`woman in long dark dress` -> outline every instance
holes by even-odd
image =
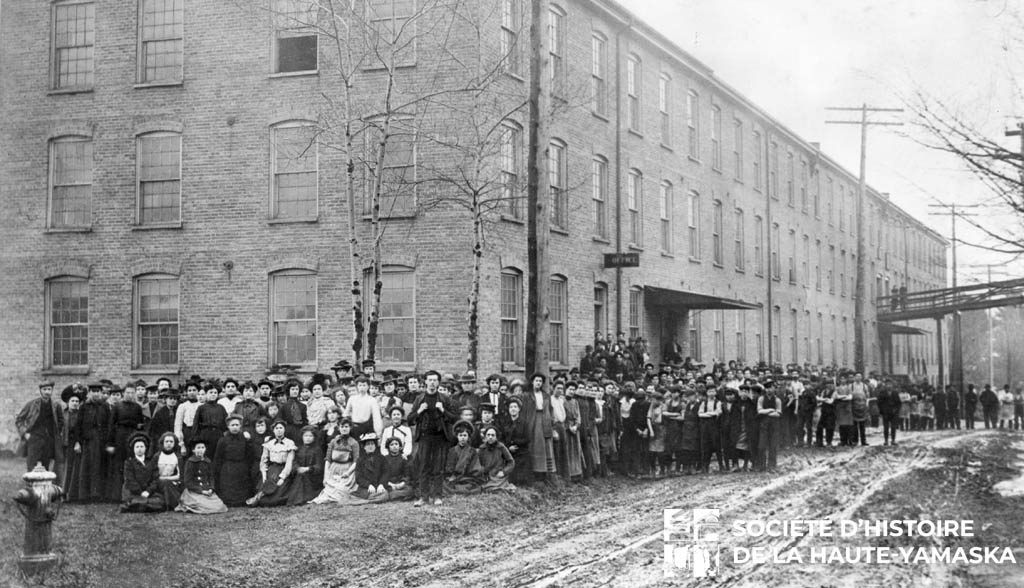
[[[693,474],[700,458],[700,420],[699,415],[700,403],[697,399],[694,388],[687,388],[684,397],[684,409],[681,432],[681,449],[682,463],[686,474]]]
[[[509,418],[504,429],[506,445],[515,462],[515,466],[511,476],[511,481],[517,485],[527,485],[531,483],[533,478],[533,470],[530,462],[531,458],[529,448],[531,440],[527,423],[521,414],[522,400],[517,397],[511,397],[508,402]]]
[[[287,502],[288,506],[296,506],[308,503],[318,496],[323,487],[324,463],[324,454],[317,441],[317,426],[307,425],[299,432],[303,443],[296,451],[294,461],[295,472],[289,493]]]
[[[674,386],[671,390],[671,394],[662,414],[665,426],[665,459],[667,463],[674,460],[674,466],[668,473],[680,473],[682,468],[682,428],[685,405],[681,395],[681,388]]]
[[[227,421],[228,431],[218,441],[213,462],[213,467],[216,491],[221,500],[229,507],[242,506],[253,493],[251,470],[256,457],[251,439],[246,439],[242,431],[244,420],[242,416],[236,413],[229,416]]]
[[[143,433],[138,433],[130,439],[127,444],[132,454],[123,465],[123,480],[121,498],[121,512],[156,512],[164,510],[165,504],[162,495],[159,491],[159,478],[155,459],[147,462],[146,458],[149,442],[148,436]]]
[[[263,443],[263,451],[260,462],[261,481],[257,493],[245,502],[251,506],[283,506],[287,501],[292,478],[294,459],[297,448],[292,440],[285,436],[286,428],[284,421],[278,419],[272,426],[273,438]]]

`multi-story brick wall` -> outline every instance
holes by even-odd
[[[262,9],[242,10],[233,3],[185,2],[181,79],[164,84],[139,83],[138,2],[94,1],[93,81],[77,91],[55,90],[51,62],[55,4],[7,0],[0,26],[0,187],[3,279],[0,285],[3,363],[0,367],[0,445],[10,445],[12,416],[44,375],[57,378],[59,386],[78,380],[211,374],[257,377],[273,362],[271,285],[281,270],[315,275],[316,352],[305,371],[323,370],[352,351],[348,209],[340,128],[344,94],[331,39],[321,35],[316,73],[274,74],[273,17]],[[770,283],[781,324],[772,324],[780,363],[831,363],[834,340],[837,363],[852,363],[855,232],[849,223],[857,179],[712,75],[707,67],[610,1],[556,3],[564,29],[559,51],[565,72],[552,103],[550,134],[565,150],[566,220],[550,234],[551,271],[565,284],[563,365],[575,364],[595,331],[595,284],[604,288],[604,330],[631,332],[630,291],[639,292],[638,326],[657,362],[664,344],[675,338],[700,359],[768,360],[768,243],[773,222],[780,226],[779,279]],[[414,333],[412,361],[385,362],[382,368],[465,370],[473,243],[471,219],[436,180],[470,144],[493,149],[493,140],[474,136],[504,111],[525,128],[526,56],[521,52],[521,75],[498,75],[484,99],[453,91],[500,56],[501,2],[475,9],[481,34],[451,34],[450,19],[424,17],[415,65],[398,72],[396,101],[444,89],[443,100],[411,106],[420,133],[416,142],[418,200],[436,204],[407,217],[387,219],[382,244],[384,266],[412,270]],[[501,272],[527,270],[526,226],[520,220],[495,212],[487,216],[480,299],[480,370],[517,373],[519,362],[501,362]],[[316,214],[297,223],[273,219],[273,128],[293,121],[309,121],[319,128]],[[139,220],[137,144],[150,131],[180,136],[180,221],[153,226]],[[92,148],[90,213],[82,226],[56,229],[50,219],[51,145],[65,136],[89,141]],[[138,278],[169,275],[178,281],[177,364],[157,367],[139,365]],[[48,324],[47,282],[58,278],[86,280],[88,303],[88,364],[68,369],[53,365]],[[922,253],[907,268],[887,257],[899,248],[868,243],[870,275],[925,288],[944,286],[944,241],[912,220],[907,231]],[[718,310],[646,305],[642,291],[650,286],[761,305],[762,310]],[[356,70],[350,115],[356,121],[380,111],[386,75],[378,70]],[[817,242],[827,265],[829,246],[846,253],[845,283],[816,288]],[[362,171],[357,169],[356,210],[362,274],[371,255]],[[594,37],[604,40],[604,110],[600,112],[591,90]],[[595,225],[594,160],[606,162],[605,230]],[[875,232],[884,208],[887,220],[903,213],[869,188],[868,225]],[[869,368],[881,367],[872,299],[868,298],[866,338]],[[603,269],[603,253],[638,251],[640,268]],[[779,146],[778,191],[768,212],[772,142]],[[631,174],[641,226],[639,239],[632,239],[629,209]],[[828,178],[845,193],[844,221],[838,221],[838,197],[827,192]],[[788,232],[796,236],[795,280],[789,280]],[[923,344],[917,357],[934,374],[935,350]],[[742,264],[737,265],[737,209],[743,212]],[[763,219],[760,266],[754,257],[756,217]],[[525,289],[518,294],[520,338],[525,332]],[[794,157],[793,204],[787,191],[789,152]],[[630,94],[638,96],[637,124],[629,128]],[[627,88],[626,62],[633,58],[635,87]],[[667,105],[670,133],[662,134],[662,101]],[[694,118],[687,119],[687,94],[695,92]],[[697,226],[699,252],[691,249],[690,224]],[[690,194],[697,195],[699,217],[691,217]],[[806,209],[801,198],[804,164],[807,170]],[[662,185],[671,186],[667,208],[661,202]],[[796,320],[797,354],[792,354],[793,315]],[[356,140],[359,158],[366,158],[363,139]],[[663,208],[671,229],[663,239]],[[721,260],[715,258],[715,235],[721,242]],[[724,331],[716,350],[714,324]],[[720,133],[714,123],[713,107],[720,113]],[[713,152],[713,127],[722,157]],[[716,231],[715,203],[723,213]],[[689,327],[701,325],[691,343]],[[807,235],[811,260],[802,248]]]

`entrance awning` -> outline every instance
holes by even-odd
[[[928,332],[918,328],[893,323],[879,322],[878,325],[879,331],[884,334],[911,335],[927,335]]]
[[[746,310],[759,309],[758,305],[745,302],[740,300],[725,298],[697,293],[650,286],[644,286],[644,301],[646,305],[661,307],[682,307],[694,309],[725,309]]]

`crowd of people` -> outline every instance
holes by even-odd
[[[287,375],[253,382],[192,376],[176,387],[169,378],[130,382],[123,388],[108,380],[66,386],[56,399],[52,380],[40,383],[40,396],[27,403],[16,419],[29,469],[40,463],[56,472],[70,502],[117,502],[125,512],[185,511],[205,514],[223,512],[229,507],[316,504],[362,504],[414,499],[414,505],[439,504],[449,494],[508,491],[524,485],[558,485],[614,475],[642,478],[747,471],[775,472],[779,450],[795,446],[830,448],[867,445],[866,428],[883,426],[883,445],[896,445],[897,431],[960,429],[962,413],[970,430],[979,404],[986,426],[1019,430],[1024,422],[1024,391],[967,388],[962,400],[953,390],[839,369],[724,362],[709,367],[680,356],[674,344],[665,350],[667,361],[658,367],[649,361],[643,341],[613,342],[598,338],[575,368],[551,377],[535,374],[528,381],[495,373],[480,382],[472,371],[458,377],[431,370],[422,374],[376,373],[374,362],[364,361],[360,371],[344,360],[334,366],[334,375],[316,374],[304,381]]]

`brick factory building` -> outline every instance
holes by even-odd
[[[476,164],[475,184],[489,201],[482,222],[479,372],[522,372],[527,258],[524,192],[527,2],[520,0],[369,2],[355,15],[334,14],[299,0],[247,3],[170,0],[3,0],[0,15],[0,215],[1,271],[0,446],[10,446],[16,409],[34,394],[37,379],[51,376],[60,386],[78,380],[172,377],[176,382],[192,374],[258,377],[274,364],[296,364],[306,374],[353,355],[349,210],[354,213],[360,255],[354,275],[363,276],[372,257],[369,197],[374,177],[382,177],[382,316],[376,353],[380,369],[465,371],[474,225],[455,180]],[[674,340],[696,360],[853,365],[857,178],[716,77],[709,68],[613,1],[551,3],[549,72],[554,94],[551,117],[551,358],[556,366],[575,365],[596,330],[646,337],[655,363]],[[879,333],[874,299],[902,285],[913,291],[946,286],[946,241],[870,187],[865,202],[865,365],[935,380],[938,353],[933,322],[912,323],[931,336]],[[604,269],[605,253],[639,253],[639,268]],[[376,159],[382,116],[393,123],[385,156]],[[344,121],[354,121],[353,149],[345,149]],[[355,163],[349,200],[346,152]],[[380,32],[396,34],[381,53]]]

